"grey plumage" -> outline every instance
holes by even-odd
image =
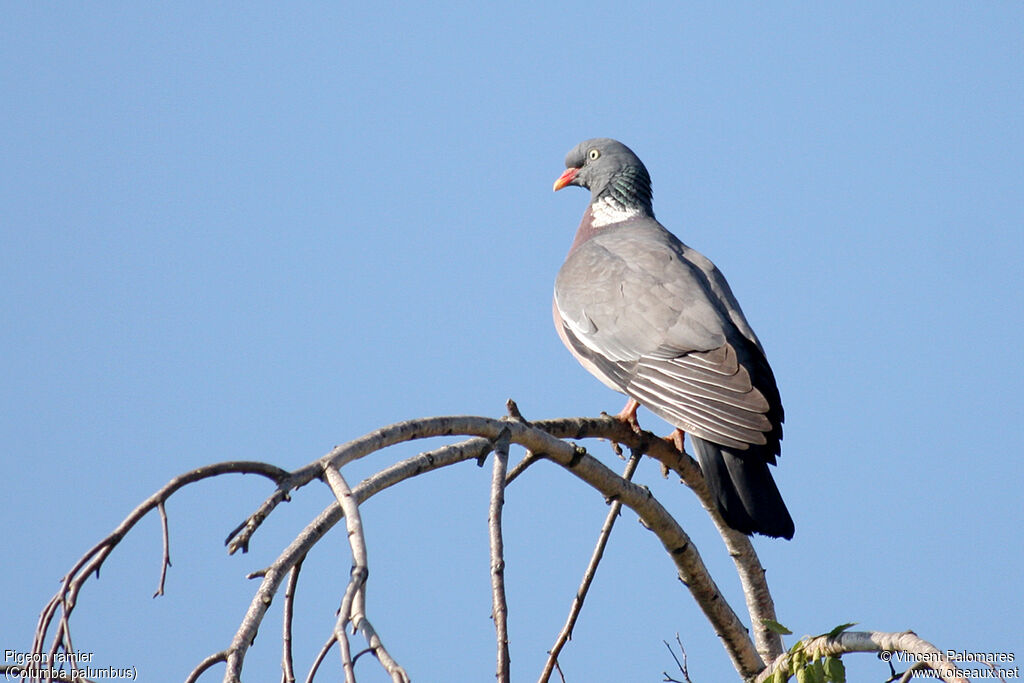
[[[609,387],[632,398],[689,435],[703,471],[725,521],[739,531],[792,538],[794,525],[767,466],[779,456],[784,414],[775,379],[762,348],[721,272],[705,257],[681,242],[654,218],[649,173],[632,151],[617,141],[604,138],[584,141],[566,155],[567,170],[555,184],[555,190],[571,184],[591,189],[591,200],[566,260],[555,279],[554,312],[556,327],[564,343],[583,365]]]

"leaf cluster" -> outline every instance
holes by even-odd
[[[827,633],[800,639],[790,648],[785,659],[764,683],[785,683],[795,676],[796,683],[846,683],[845,667],[839,656],[827,655],[819,649],[812,651],[808,650],[807,645],[812,642],[819,642],[821,638],[833,639],[856,624],[848,623],[837,626]],[[777,622],[765,620],[765,627],[782,635],[790,635],[791,631]]]

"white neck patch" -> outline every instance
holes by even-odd
[[[624,207],[613,201],[608,196],[590,205],[593,227],[602,227],[629,219],[640,214],[640,210],[636,208]]]

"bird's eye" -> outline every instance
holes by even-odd
[[[591,149],[588,154],[589,160],[593,161],[599,158],[601,153],[598,149]]]

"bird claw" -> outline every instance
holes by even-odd
[[[674,446],[680,453],[684,453],[684,432],[680,429],[677,428],[670,434],[663,438],[663,440]]]
[[[614,417],[619,420],[626,423],[634,433],[640,435],[642,432],[637,420],[636,414],[639,407],[639,403],[630,397],[624,408]]]

